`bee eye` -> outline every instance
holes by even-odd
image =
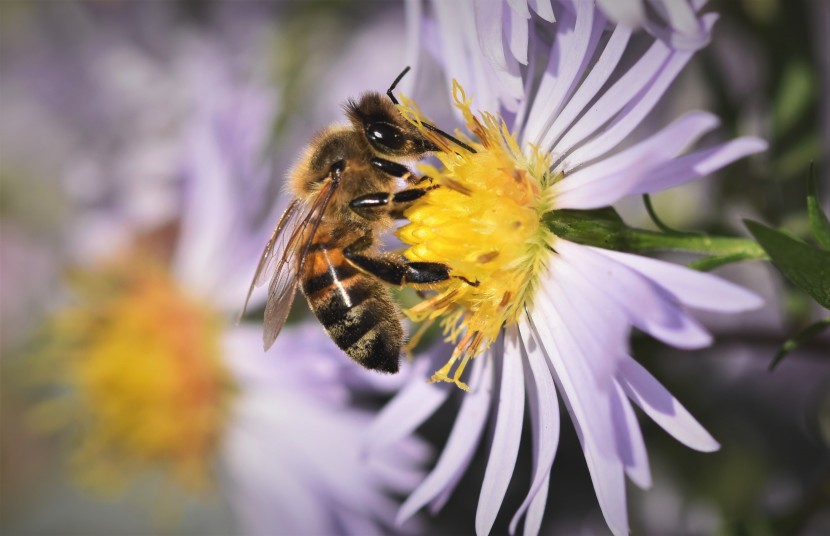
[[[406,141],[399,128],[388,123],[380,122],[374,122],[367,125],[365,131],[370,142],[377,147],[384,149],[397,150],[401,149]]]

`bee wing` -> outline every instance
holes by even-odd
[[[266,245],[258,263],[255,274],[249,287],[242,310],[239,316],[240,320],[245,313],[254,289],[262,285],[274,275],[277,265],[280,251],[285,252],[287,236],[291,234],[285,231],[289,224],[295,223],[302,212],[302,205],[299,199],[294,199],[285,210]]]
[[[283,218],[275,233],[277,242],[283,234],[288,236],[280,261],[275,263],[274,274],[270,282],[264,317],[263,340],[265,350],[270,348],[285,323],[295,296],[308,251],[328,205],[336,188],[335,181],[327,181],[311,203],[300,205],[301,209],[294,209],[283,226]],[[272,258],[277,256],[272,252]],[[271,262],[269,258],[266,266]]]

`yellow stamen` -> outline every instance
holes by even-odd
[[[47,333],[54,346],[46,355],[53,368],[51,383],[64,385],[64,393],[35,410],[35,419],[51,428],[75,431],[77,439],[72,461],[81,479],[93,487],[108,490],[122,485],[127,474],[158,467],[189,489],[204,489],[210,482],[209,470],[225,417],[231,385],[219,356],[221,320],[211,309],[185,295],[161,265],[135,255],[112,263],[98,270],[76,274],[71,283],[78,302],[57,314]]]
[[[466,364],[494,341],[504,325],[514,323],[532,299],[539,275],[550,252],[551,233],[542,223],[542,216],[553,208],[549,188],[555,179],[550,173],[551,158],[532,146],[525,156],[502,119],[487,112],[477,117],[470,111],[472,100],[455,80],[453,90],[455,105],[463,114],[472,137],[456,132],[457,137],[476,151],[468,151],[423,126],[427,121],[413,102],[403,97],[399,110],[428,139],[442,149],[434,154],[441,165],[421,165],[418,170],[439,185],[414,203],[404,214],[411,222],[397,231],[398,237],[410,247],[403,254],[412,261],[440,262],[450,266],[451,279],[430,287],[437,294],[405,311],[415,321],[440,318],[446,337],[457,345],[447,364],[434,374],[432,381],[448,381],[467,389],[460,379]],[[460,361],[454,373],[451,369]]]

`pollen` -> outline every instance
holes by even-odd
[[[513,324],[532,300],[539,275],[549,254],[550,232],[542,222],[543,215],[552,209],[550,187],[556,178],[550,175],[551,158],[531,146],[524,154],[502,119],[489,113],[474,115],[471,110],[472,101],[454,80],[453,89],[454,105],[463,113],[470,135],[456,132],[456,136],[469,147],[464,147],[424,126],[428,122],[413,102],[404,98],[399,108],[402,114],[441,150],[435,153],[438,164],[419,166],[418,170],[436,186],[407,209],[405,216],[410,222],[398,230],[397,235],[408,247],[403,255],[411,261],[440,262],[450,267],[450,280],[430,286],[433,295],[405,311],[412,320],[423,322],[441,322],[446,338],[457,345],[448,363],[433,375],[432,381],[449,381],[467,390],[460,378],[468,361],[490,346],[505,325]]]
[[[74,446],[70,464],[84,484],[104,492],[123,486],[129,474],[159,470],[187,489],[200,492],[211,487],[210,468],[224,422],[231,391],[229,376],[219,360],[221,317],[184,293],[164,267],[134,256],[110,263],[102,268],[74,274],[70,281],[75,303],[56,314],[47,334],[54,348],[45,352],[50,371],[49,383],[61,387],[60,394],[37,408],[33,416],[46,429],[71,433]]]

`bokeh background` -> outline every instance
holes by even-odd
[[[342,118],[341,103],[367,90],[382,91],[415,56],[407,47],[405,7],[399,2],[362,0],[231,1],[1,0],[0,5],[0,347],[0,427],[0,533],[9,535],[118,534],[235,534],[245,530],[228,466],[211,465],[211,483],[197,491],[178,484],[164,469],[139,467],[114,485],[90,486],[72,455],[80,440],[77,426],[44,426],[44,406],[59,409],[76,385],[59,374],[66,334],[53,326],[79,294],[71,282],[77,273],[142,238],[164,243],[213,169],[221,165],[238,197],[233,218],[247,231],[244,251],[226,235],[217,234],[214,249],[227,252],[228,273],[218,273],[216,290],[229,318],[245,298],[239,278],[254,273],[253,251],[264,243],[275,212],[286,203],[280,192],[284,176],[314,132]],[[682,448],[649,421],[642,422],[656,483],[651,491],[629,490],[632,530],[638,534],[830,534],[830,343],[825,335],[796,350],[772,372],[766,369],[788,335],[828,314],[764,263],[745,263],[718,272],[761,293],[768,302],[763,310],[735,318],[711,318],[707,324],[718,336],[710,349],[684,353],[635,335],[635,354],[723,444],[719,453],[701,454]],[[695,57],[654,116],[700,107],[722,117],[721,137],[754,133],[771,141],[768,153],[734,164],[716,176],[656,197],[657,210],[671,226],[687,229],[746,235],[740,219],[750,217],[806,238],[809,228],[805,208],[806,180],[812,162],[825,208],[830,198],[830,4],[823,0],[720,0],[708,5],[722,14],[711,44]],[[576,434],[566,425],[554,469],[543,534],[605,534]],[[484,460],[475,462],[442,512],[410,530],[433,534],[471,533]],[[451,120],[439,64],[425,53],[420,56],[418,79],[406,79],[401,87],[438,121]],[[504,532],[512,505],[521,502],[529,473],[529,452],[523,454],[494,533]],[[367,412],[377,411],[389,393],[385,387],[354,395],[344,402]],[[422,428],[422,436],[440,448],[451,420],[439,415]],[[621,207],[630,224],[650,226],[639,204]],[[291,322],[306,323],[305,304],[298,303]],[[209,204],[200,221],[226,218]],[[192,274],[216,272],[196,259]],[[257,309],[245,318],[255,326]]]

